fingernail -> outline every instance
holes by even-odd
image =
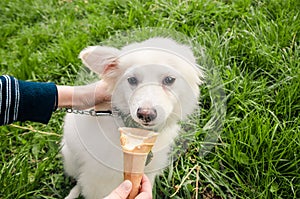
[[[125,180],[122,184],[123,185],[121,185],[124,190],[129,191],[131,190],[132,184],[129,180]]]

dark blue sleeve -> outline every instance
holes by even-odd
[[[35,122],[40,122],[46,124],[48,123],[51,117],[53,112],[56,108],[57,100],[57,86],[53,83],[48,83],[28,82],[19,80],[20,98],[19,112],[17,120],[20,121],[27,121],[27,120]]]
[[[0,115],[0,125],[8,124],[17,121],[30,121],[44,123],[48,123],[51,117],[53,111],[56,110],[57,102],[57,86],[53,83],[44,83],[23,81],[17,80],[13,77],[4,75],[5,76],[0,76],[0,108],[1,106]]]

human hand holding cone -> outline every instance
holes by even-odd
[[[119,129],[121,134],[120,139],[124,157],[124,180],[130,180],[132,183],[132,188],[131,192],[128,197],[128,199],[133,199],[138,195],[139,191],[140,185],[144,171],[146,159],[148,154],[151,150],[156,140],[158,133],[142,129],[134,128],[128,128],[124,127]]]

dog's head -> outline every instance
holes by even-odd
[[[198,68],[192,52],[187,46],[181,45],[170,39],[162,38],[153,38],[140,43],[135,43],[124,47],[120,50],[115,48],[98,46],[92,46],[85,49],[80,53],[80,57],[85,65],[97,73],[107,82],[112,93],[113,104],[124,113],[128,113],[134,121],[146,128],[160,128],[169,123],[175,123],[183,119],[196,108],[199,94],[199,84],[201,84],[202,71]]]

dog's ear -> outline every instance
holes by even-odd
[[[110,47],[96,46],[90,46],[80,52],[79,57],[85,65],[86,66],[93,71],[97,73],[97,74],[104,75],[110,71],[117,68],[118,62],[118,55],[120,51],[118,49]]]

